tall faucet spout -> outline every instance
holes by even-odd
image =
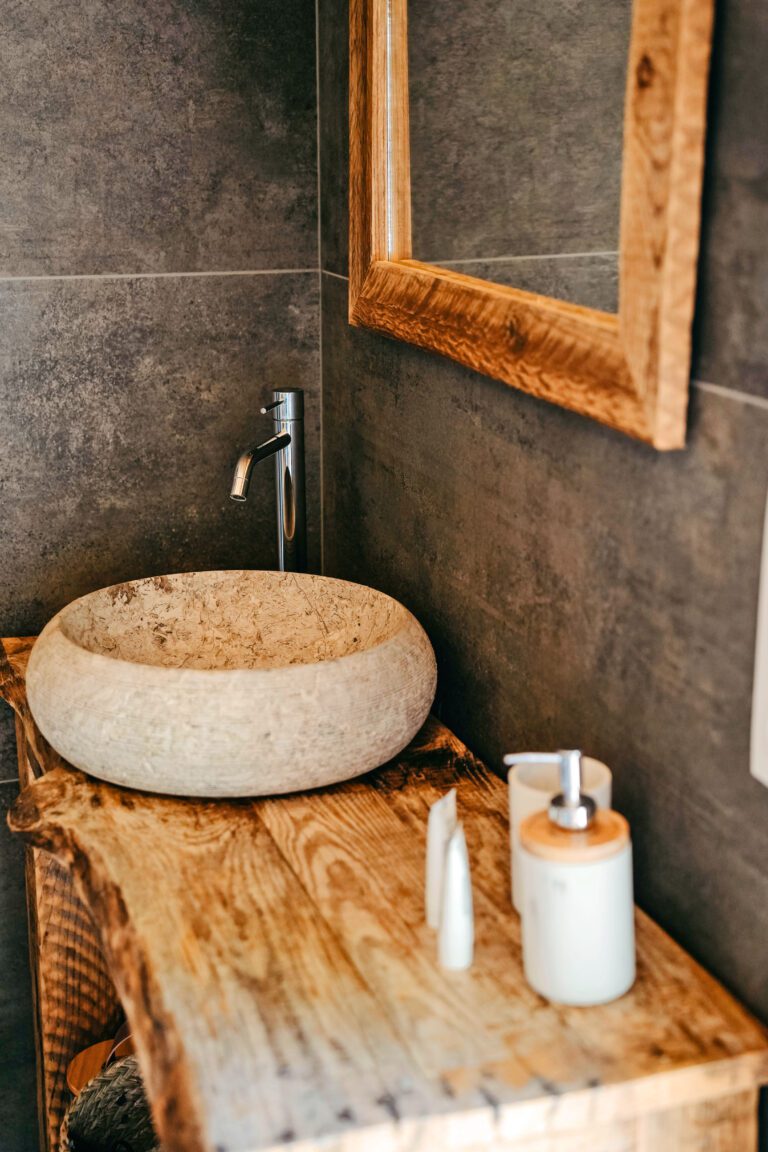
[[[237,461],[230,492],[230,498],[241,503],[246,500],[253,465],[271,455],[275,461],[278,564],[282,572],[307,572],[307,542],[306,519],[304,443],[304,398],[302,389],[279,389],[273,391],[273,401],[261,408],[261,413],[271,415],[274,435],[263,443],[247,449]]]
[[[248,489],[253,468],[256,463],[273,455],[285,448],[291,443],[291,437],[289,433],[279,433],[261,444],[250,448],[241,454],[236,464],[230,494],[231,499],[238,502],[244,502],[247,498]]]

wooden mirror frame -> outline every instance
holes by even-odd
[[[634,0],[625,108],[621,203],[618,316],[493,283],[411,259],[407,0],[350,0],[350,322],[437,352],[531,394],[577,411],[661,449],[682,448],[685,440],[699,228],[713,0]]]

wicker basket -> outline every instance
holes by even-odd
[[[111,1064],[87,1084],[75,1099],[66,1113],[61,1130],[61,1152],[162,1152],[153,1128],[149,1107],[135,1056],[128,1056]]]

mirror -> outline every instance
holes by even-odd
[[[662,449],[680,448],[685,437],[713,0],[587,0],[521,5],[518,0],[447,0],[438,8],[424,0],[350,0],[350,322],[429,349],[541,398],[575,410]]]
[[[618,262],[623,108],[631,21],[631,0],[543,0],[534,6],[515,0],[407,0],[412,246],[414,258],[488,280],[614,313],[618,311]]]

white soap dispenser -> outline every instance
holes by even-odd
[[[548,1000],[571,1005],[595,1005],[614,1000],[628,991],[636,978],[631,844],[627,820],[612,810],[597,810],[593,800],[581,792],[581,752],[574,750],[559,753],[562,792],[549,804],[549,810],[529,817],[519,828],[523,879],[522,935],[525,976],[533,988]]]

